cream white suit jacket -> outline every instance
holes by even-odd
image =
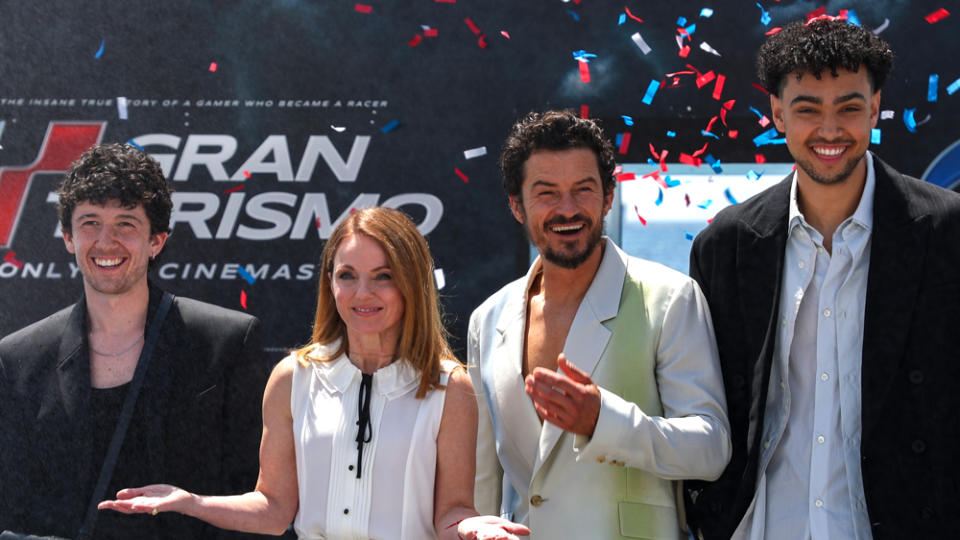
[[[658,264],[628,256],[607,238],[601,265],[575,316],[563,349],[567,358],[588,374],[601,389],[602,407],[592,438],[566,433],[548,422],[542,425],[525,391],[522,373],[526,293],[530,280],[540,270],[539,258],[525,277],[508,284],[477,308],[471,316],[468,338],[468,367],[478,394],[479,418],[475,503],[480,513],[501,515],[530,526],[533,538],[675,538],[680,535],[675,480],[690,478],[713,480],[721,474],[730,456],[729,429],[715,343],[708,307],[697,285],[689,277]]]

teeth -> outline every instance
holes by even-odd
[[[379,308],[364,308],[356,307],[358,308],[354,308],[357,312],[364,313],[369,313],[374,312],[379,310]]]
[[[814,151],[820,155],[829,156],[836,156],[840,154],[844,151],[844,147],[834,148],[815,147]]]
[[[118,258],[95,258],[94,261],[97,266],[102,267],[113,267],[117,266],[121,264],[124,258],[116,257]]]
[[[555,232],[562,232],[578,230],[584,226],[581,224],[571,224],[569,225],[560,225],[551,227],[551,230]]]

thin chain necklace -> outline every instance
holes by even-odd
[[[92,346],[93,345],[88,343],[90,350],[99,355],[109,357],[118,357],[123,355],[133,349],[143,338],[145,334],[141,334],[135,341],[121,351],[116,353],[107,353],[99,351]]]

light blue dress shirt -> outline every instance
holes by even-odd
[[[753,502],[733,538],[824,539],[871,539],[860,465],[861,417],[861,371],[865,304],[869,262],[875,180],[872,156],[866,153],[867,175],[862,197],[854,214],[842,222],[833,235],[831,253],[823,247],[823,236],[806,222],[797,203],[796,174],[791,189],[788,230],[780,302],[780,321],[766,407],[757,491]]]

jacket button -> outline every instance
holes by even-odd
[[[911,383],[916,384],[921,384],[924,380],[924,376],[922,371],[918,370],[912,370],[909,374],[909,379]]]
[[[926,448],[925,442],[921,440],[915,440],[911,445],[911,447],[914,452],[919,454],[924,452]]]
[[[603,456],[598,456],[595,460],[599,463],[604,463],[605,461],[605,457]]]
[[[533,495],[530,499],[530,504],[535,507],[539,507],[546,499],[539,495]]]

